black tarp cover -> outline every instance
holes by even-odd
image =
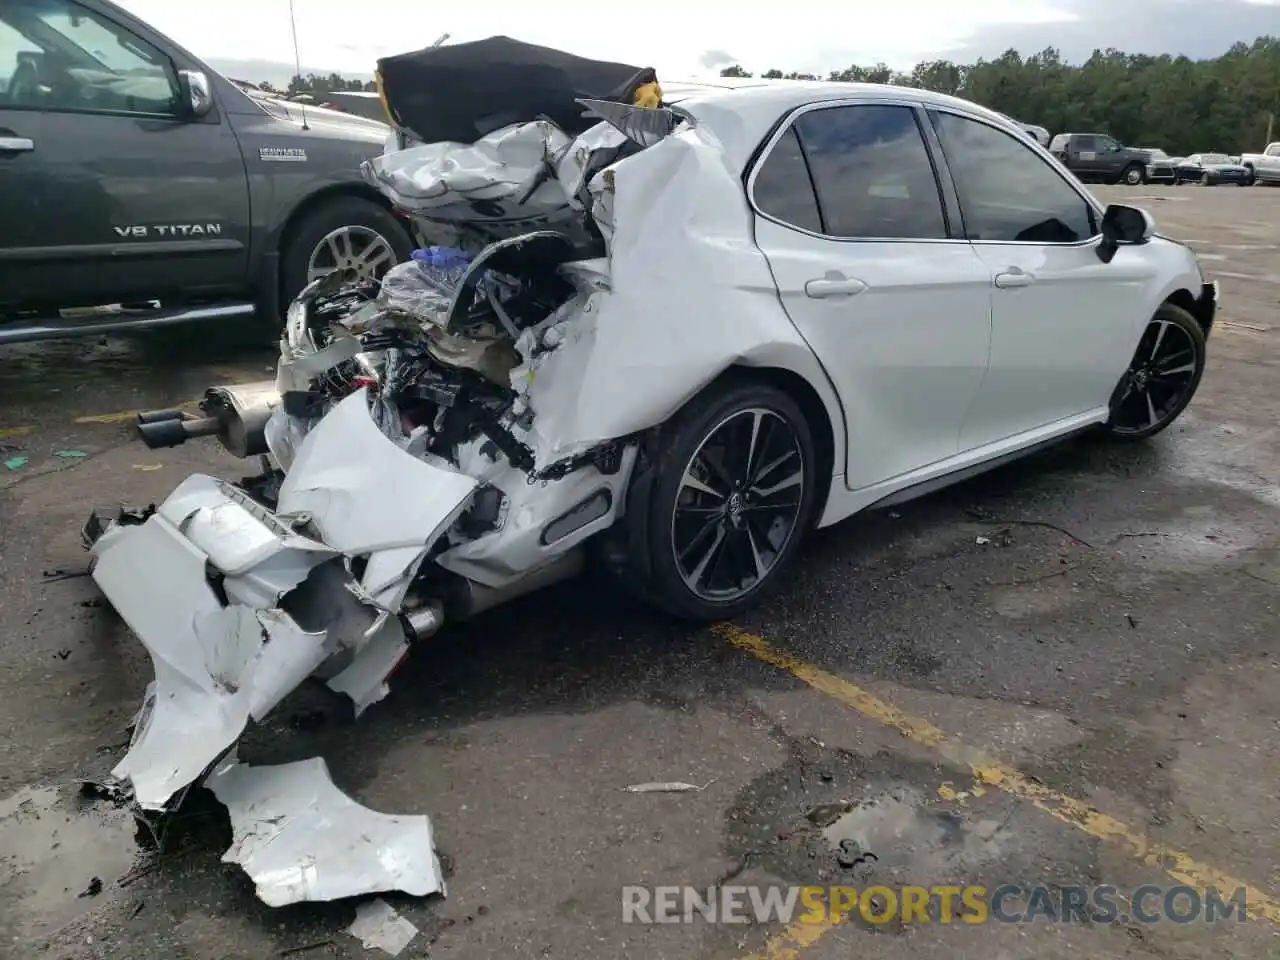
[[[378,60],[378,78],[385,105],[395,122],[424,142],[472,142],[502,126],[547,117],[572,137],[600,121],[583,116],[584,108],[574,102],[578,97],[632,103],[638,89],[657,80],[654,69],[594,60],[500,36],[478,41],[429,48]]]

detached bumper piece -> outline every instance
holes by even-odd
[[[261,720],[312,674],[351,698],[357,716],[388,693],[387,681],[414,641],[435,632],[443,622],[439,607],[406,605],[407,590],[431,547],[471,501],[475,480],[417,459],[388,441],[373,422],[363,392],[339,406],[306,437],[279,494],[277,510],[269,510],[237,486],[200,474],[188,478],[158,507],[139,512],[95,513],[84,530],[95,582],[145,647],[155,668],[128,751],[112,772],[135,807],[150,814],[169,812],[194,784],[205,783],[230,809],[237,840],[226,859],[244,865],[272,906],[394,889],[424,895],[443,890],[426,817],[390,817],[367,810],[339,793],[320,759],[277,767],[247,767],[229,758],[246,727]]]

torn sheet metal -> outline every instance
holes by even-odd
[[[346,668],[327,681],[327,686],[336,692],[347,695],[353,702],[357,718],[370,706],[389,694],[388,678],[397,668],[408,653],[409,644],[398,618],[387,616],[382,621],[375,632]]]
[[[366,949],[377,949],[397,957],[410,943],[419,931],[414,925],[400,915],[381,898],[360,904],[357,908],[355,921],[348,927],[346,932],[359,940]]]
[[[509,125],[484,136],[470,145],[453,142],[430,143],[382,155],[365,162],[361,169],[366,179],[400,208],[422,217],[436,220],[486,222],[523,221],[566,213],[569,202],[560,184],[548,171],[571,141],[559,128],[545,120]]]
[[[528,484],[526,474],[503,461],[487,470],[486,480],[503,491],[508,501],[505,516],[496,530],[452,547],[435,559],[441,567],[490,587],[503,587],[551,561],[594,534],[610,527],[621,511],[637,454],[635,447],[629,447],[622,452],[619,470],[607,476],[594,467],[584,467],[559,480],[533,486]],[[563,534],[548,542],[544,532],[557,530],[556,520],[564,517]]]
[[[425,552],[467,507],[477,484],[473,478],[418,460],[394,444],[379,430],[370,413],[368,391],[365,387],[344,398],[305,436],[280,490],[277,513],[283,517],[308,517],[326,545],[351,555],[412,546]]]
[[[238,738],[251,717],[260,719],[328,657],[324,633],[307,633],[282,610],[258,610],[238,604],[224,607],[207,578],[208,557],[159,512],[141,525],[125,529],[97,558],[92,577],[149,652],[155,672],[154,690],[144,705],[130,749],[111,773],[131,783],[136,801],[143,809],[161,810],[173,795],[192,782]]]
[[[323,759],[315,758],[290,764],[254,767],[230,759],[218,767],[204,783],[229,810],[234,840],[221,860],[240,865],[255,883],[258,897],[272,907],[306,901],[324,901],[397,890],[417,897],[445,892],[445,884],[435,849],[431,825],[427,816],[393,816],[372,811],[344,795],[334,784]]]
[[[714,135],[705,127],[684,125],[653,145],[603,170],[590,183],[596,222],[609,241],[609,292],[593,292],[581,313],[566,325],[562,344],[534,360],[524,397],[534,414],[536,468],[665,421],[695,393],[735,363],[790,368],[818,386],[827,381],[811,351],[777,307],[775,282],[763,254],[749,242],[753,229],[752,214],[743,194],[740,172],[728,164]]]

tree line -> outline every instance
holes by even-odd
[[[1265,36],[1249,44],[1239,42],[1217,59],[1193,60],[1183,56],[1129,54],[1114,49],[1098,50],[1082,65],[1067,64],[1052,47],[1025,58],[1012,48],[997,58],[966,65],[944,60],[923,61],[907,74],[880,63],[870,67],[855,65],[829,74],[825,79],[840,82],[865,82],[911,86],[963,97],[1027,123],[1039,124],[1052,132],[1104,132],[1129,145],[1162,148],[1174,155],[1213,151],[1231,154],[1260,151],[1273,135],[1280,137],[1274,117],[1280,112],[1280,38]],[[759,74],[763,78],[821,79],[815,75],[771,69]],[[720,70],[723,77],[752,77],[742,66],[736,65]]]
[[[282,93],[291,96],[309,94],[320,100],[331,92],[357,91],[376,92],[376,84],[372,81],[364,81],[346,78],[334,71],[325,77],[312,73],[303,76],[295,74],[284,91],[280,90],[267,81],[260,82],[257,87],[267,93]]]

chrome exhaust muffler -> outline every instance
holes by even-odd
[[[216,436],[227,450],[238,457],[245,458],[268,453],[264,430],[271,415],[281,402],[281,396],[273,379],[247,384],[224,385],[209,388],[199,405],[202,416],[189,416],[180,409],[148,411],[137,415],[137,428],[139,436],[150,449],[175,447],[195,437]]]

